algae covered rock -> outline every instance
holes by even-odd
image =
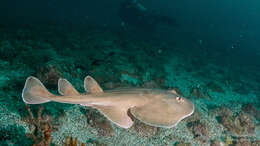
[[[55,86],[57,86],[58,79],[62,77],[62,74],[58,66],[57,65],[49,64],[48,65],[41,67],[38,71],[36,75],[43,83]]]
[[[243,104],[242,110],[246,113],[253,116],[256,120],[260,120],[260,111],[253,105],[249,103],[244,105]]]
[[[230,109],[226,108],[222,108],[220,111],[220,121],[223,126],[233,133],[237,135],[243,135],[254,134],[255,132],[255,125],[253,119],[247,114],[243,112],[239,112],[239,113],[235,115]]]
[[[211,90],[215,92],[222,93],[224,93],[225,92],[223,88],[221,86],[214,82],[209,82],[206,86]]]
[[[191,88],[190,93],[190,94],[192,97],[203,98],[209,98],[210,100],[211,96],[208,94],[207,90],[206,90],[203,88],[199,86],[197,87],[195,87]]]
[[[199,120],[195,121],[194,121],[187,123],[187,126],[192,133],[194,137],[194,139],[195,139],[201,142],[202,143],[207,143],[209,139],[209,136],[208,131],[206,126],[207,125],[203,123]]]
[[[159,88],[159,86],[155,81],[151,80],[152,81],[147,81],[142,84],[142,87],[147,88]]]
[[[176,144],[174,145],[176,146],[192,146],[192,144],[190,143],[180,142]]]

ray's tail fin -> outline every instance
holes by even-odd
[[[49,92],[41,82],[40,80],[32,76],[31,76],[29,77],[28,77],[25,83],[25,85],[23,89],[22,96],[24,102],[28,104],[39,104],[43,103],[48,102],[50,101],[50,97],[55,96]]]

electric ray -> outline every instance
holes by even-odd
[[[89,106],[98,110],[108,119],[113,123],[123,128],[130,128],[133,124],[133,119],[130,117],[134,117],[143,122],[149,125],[159,127],[170,128],[176,126],[180,121],[186,117],[190,116],[194,111],[194,106],[192,102],[180,96],[173,90],[170,91],[166,90],[154,89],[132,88],[126,88],[103,91],[97,82],[91,77],[87,76],[84,81],[84,87],[87,93],[81,94],[74,88],[70,82],[65,79],[59,79],[58,84],[58,91],[62,96],[55,95],[49,92],[44,86],[37,78],[31,76],[27,78],[22,94],[23,101],[28,104],[41,104],[46,102],[53,101],[63,103],[75,104],[79,104],[83,106]],[[134,116],[129,116],[130,113]]]

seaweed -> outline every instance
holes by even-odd
[[[79,143],[77,139],[77,137],[73,139],[73,137],[69,137],[66,139],[66,143],[65,141],[64,146],[78,146],[78,142]],[[81,143],[80,146],[86,146],[86,144],[85,143]]]
[[[27,120],[28,123],[32,126],[31,131],[31,133],[27,134],[27,135],[33,139],[33,146],[49,146],[51,143],[51,133],[53,130],[53,118],[50,116],[45,115],[45,116],[42,115],[43,107],[41,106],[40,105],[37,113],[37,117],[34,116],[29,105],[26,105],[26,108],[29,114],[29,118]]]

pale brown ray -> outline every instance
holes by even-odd
[[[136,88],[128,89],[124,88],[124,89],[109,90],[104,92],[97,82],[91,77],[87,76],[84,81],[84,86],[87,93],[81,94],[77,92],[70,82],[65,79],[60,79],[58,82],[58,87],[59,93],[63,96],[59,96],[51,94],[37,78],[33,77],[28,77],[25,84],[22,95],[24,102],[28,104],[39,104],[51,101],[74,104],[79,104],[85,106],[90,106],[98,110],[113,123],[123,128],[130,128],[133,124],[133,120],[129,117],[128,112],[129,110],[134,117],[145,123],[150,125],[159,127],[170,128],[176,126],[180,121],[186,117],[191,115],[194,110],[194,105],[188,100],[178,95],[172,91],[161,90],[155,89],[140,89]]]

